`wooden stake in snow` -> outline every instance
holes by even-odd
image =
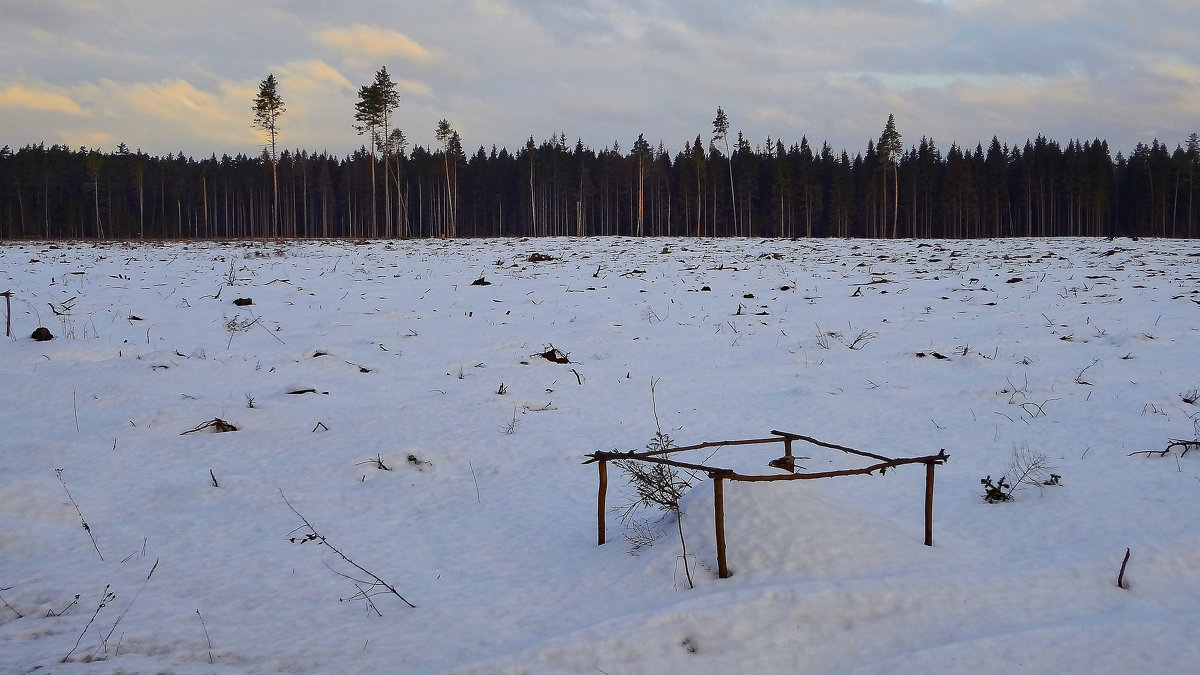
[[[724,526],[723,487],[723,479],[717,475],[713,478],[714,492],[714,512],[716,549],[718,565],[718,576],[723,579],[728,578],[729,574],[726,557],[726,548]]]
[[[598,461],[599,482],[597,512],[598,524],[598,545],[603,545],[605,542],[605,504],[607,488],[607,478],[606,461]]]
[[[931,461],[926,463],[926,480],[925,503],[925,534],[924,545],[928,546],[932,546],[933,507],[934,481],[935,468],[936,463]]]
[[[6,337],[11,337],[11,303],[12,291],[5,291],[4,293],[0,293],[0,295],[4,296],[6,301]]]

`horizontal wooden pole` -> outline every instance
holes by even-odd
[[[949,457],[943,453],[939,453],[939,455],[891,460],[863,468],[821,472],[771,475],[743,475],[735,472],[724,476],[731,480],[747,482],[764,482],[794,480],[807,480],[832,477],[872,474],[876,471],[882,471],[887,469],[909,464],[941,464]]]
[[[786,434],[795,440],[801,440],[820,447],[839,450],[848,453],[868,457],[882,461],[889,461],[891,458],[868,452],[858,450],[845,446],[821,441],[812,437],[798,434]],[[786,432],[778,431],[772,430],[772,433],[784,435]]]
[[[734,473],[731,469],[710,466],[667,459],[662,457],[614,452],[597,452],[592,455],[593,459],[586,463],[594,461],[615,461],[625,459],[630,459],[704,472],[710,475],[725,475]]]
[[[605,459],[635,459],[715,447],[775,443],[782,443],[785,438],[761,438],[757,439],[733,440],[706,442],[689,446],[673,447],[664,450],[652,451],[599,451],[585,455],[590,458],[582,464],[588,464]]]

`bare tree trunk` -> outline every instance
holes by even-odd
[[[376,190],[376,173],[374,147],[372,147],[370,160],[372,189],[371,194],[371,223],[370,236],[373,238],[377,236],[377,212],[376,205],[377,201]]]
[[[207,184],[206,177],[202,175],[202,197],[204,205],[203,211],[205,231],[206,235],[209,233],[209,216],[207,192]]]
[[[95,221],[98,239],[102,240],[105,238],[100,218],[98,190],[99,172],[97,171],[94,177],[93,183],[94,193]]]

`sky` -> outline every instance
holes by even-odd
[[[0,146],[53,143],[111,151],[120,143],[158,155],[181,151],[194,157],[258,152],[265,139],[251,125],[250,106],[262,79],[274,72],[288,112],[280,119],[281,146],[344,155],[365,143],[352,126],[358,90],[386,65],[402,96],[395,118],[412,143],[432,146],[437,122],[445,117],[461,134],[464,148],[521,147],[531,135],[538,143],[559,133],[597,149],[617,143],[626,152],[639,134],[675,153],[699,134],[707,144],[718,105],[728,113],[731,135],[741,131],[754,146],[775,139],[861,153],[893,113],[906,148],[929,136],[943,152],[953,143],[971,148],[996,136],[1008,145],[1041,135],[1060,141],[1102,138],[1114,154],[1157,139],[1174,149],[1200,126],[1200,14],[1193,0],[948,0],[684,1],[648,0],[367,0],[319,2],[315,0],[0,0]]]

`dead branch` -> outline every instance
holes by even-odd
[[[237,427],[219,418],[215,418],[201,424],[190,430],[181,433],[180,435],[185,435],[193,433],[203,432],[212,429],[214,433],[234,432],[239,430]]]
[[[322,535],[314,527],[296,508],[292,506],[280,488],[281,497],[290,510],[300,518],[311,535],[311,539],[318,540],[347,563],[370,577],[379,585],[400,599],[411,608],[417,607],[403,596],[392,586],[373,573],[359,565],[333,545]]]
[[[1127,456],[1132,456],[1142,454],[1148,455],[1156,454],[1162,458],[1169,454],[1171,450],[1177,447],[1184,448],[1180,455],[1182,458],[1190,449],[1200,449],[1200,439],[1190,441],[1175,439],[1169,439],[1168,444],[1163,450],[1152,450],[1136,451],[1128,454]]]

